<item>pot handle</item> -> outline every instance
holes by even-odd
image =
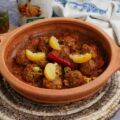
[[[5,39],[8,34],[9,33],[3,33],[5,34],[0,34],[0,47],[1,49],[1,45],[5,42]]]
[[[112,73],[118,70],[120,70],[120,46],[118,45],[116,45],[115,49],[116,47],[116,54],[115,61],[117,62],[114,62],[113,67],[113,72]]]
[[[119,71],[120,69],[120,45],[118,48],[118,59],[119,63],[118,65],[119,67]]]
[[[2,45],[6,42],[6,38],[10,32],[2,34],[0,34],[0,52],[2,49]],[[1,71],[0,73],[1,75]]]

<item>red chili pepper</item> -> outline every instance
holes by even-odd
[[[66,66],[70,67],[70,68],[74,67],[74,64],[69,61],[59,57],[58,54],[54,53],[55,52],[51,52],[49,53],[48,53],[47,57],[48,59],[63,65]]]

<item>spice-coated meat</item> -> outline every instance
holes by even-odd
[[[67,87],[75,87],[80,85],[84,82],[84,78],[80,71],[76,70],[72,71],[69,71],[65,73],[64,85]]]
[[[35,71],[35,67],[40,67],[38,65],[34,64],[28,64],[24,69],[22,73],[22,75],[23,79],[27,81],[28,82],[32,82],[33,83],[40,79],[41,74],[42,76],[42,71],[41,70]]]
[[[60,89],[64,86],[63,85],[61,78],[57,78],[54,80],[47,80],[45,77],[43,80],[43,87],[51,89]]]

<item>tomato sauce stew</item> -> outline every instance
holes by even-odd
[[[35,35],[35,34],[29,36],[28,39],[23,42],[16,51],[12,60],[11,68],[10,68],[12,72],[16,77],[25,82],[34,86],[51,89],[59,89],[76,87],[90,82],[92,81],[102,73],[106,67],[106,56],[103,48],[101,44],[95,41],[98,41],[93,37],[94,38],[81,34],[80,32],[68,30],[60,30],[62,31],[54,32],[47,32],[49,33]]]

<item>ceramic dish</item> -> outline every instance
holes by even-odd
[[[108,80],[108,79],[112,74],[113,73],[120,68],[120,49],[106,33],[99,28],[87,22],[82,21],[74,19],[66,18],[50,18],[52,19],[48,19],[34,22],[23,26],[9,33],[5,34],[3,34],[0,38],[1,38],[0,51],[0,68],[1,74],[2,74],[13,89],[22,95],[34,101],[46,103],[61,103],[72,102],[77,101],[90,96],[97,92],[97,91],[103,87]],[[102,45],[104,48],[106,52],[108,57],[108,61],[107,66],[103,73],[94,80],[87,84],[78,87],[66,89],[57,90],[51,89],[40,88],[32,86],[20,80],[13,75],[8,68],[10,63],[9,60],[10,55],[16,47],[16,46],[22,42],[22,40],[34,33],[40,32],[39,33],[60,29],[58,28],[65,28],[73,30],[79,30],[77,31],[82,32],[86,35],[92,36],[98,38],[98,40]]]
[[[20,16],[20,23],[21,25],[34,21],[39,19],[43,19],[52,17],[52,11],[53,13],[52,8],[52,0],[44,0],[40,1],[36,0],[17,0],[18,9]]]

